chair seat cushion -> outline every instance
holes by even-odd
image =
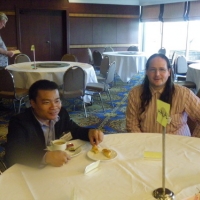
[[[13,98],[14,99],[15,98],[14,93],[15,92],[4,91],[0,91],[0,98]]]
[[[15,87],[16,96],[15,98],[14,93],[12,90],[11,92],[7,91],[0,91],[0,97],[3,98],[9,98],[10,99],[11,98],[16,99],[14,98],[19,99],[27,95],[28,95],[28,89],[16,88]]]
[[[99,83],[88,83],[86,86],[86,90],[90,91],[101,92],[106,90],[109,89],[108,85],[107,84]]]
[[[70,91],[66,92],[65,90],[63,93],[63,90],[60,90],[61,99],[62,98],[66,98],[70,99],[71,98],[75,98],[79,96],[84,96],[84,91],[82,90]]]
[[[194,82],[188,81],[179,81],[174,83],[184,86],[188,88],[196,88],[196,84]]]

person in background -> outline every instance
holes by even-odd
[[[8,64],[8,57],[11,57],[15,54],[11,51],[8,51],[6,47],[4,42],[3,41],[1,37],[1,34],[0,37],[0,69],[1,69],[7,66]],[[0,30],[4,27],[5,27],[8,20],[7,16],[4,13],[0,12]]]
[[[81,127],[71,120],[69,115],[65,108],[62,106],[60,98],[58,89],[58,85],[54,82],[46,80],[39,80],[32,84],[32,85],[29,89],[29,98],[31,106],[30,108],[26,108],[25,112],[12,117],[9,123],[8,129],[6,149],[5,158],[5,162],[8,168],[9,167],[16,163],[33,166],[36,167],[40,166],[42,167],[48,164],[54,166],[61,166],[66,163],[67,163],[70,158],[65,151],[49,151],[45,150],[52,140],[58,139],[64,135],[71,135],[72,139],[81,139],[86,141],[90,141],[91,145],[98,145],[103,139],[103,132],[97,129],[92,129]]]
[[[185,87],[173,83],[171,75],[171,66],[169,61],[167,57],[163,54],[154,54],[147,60],[146,67],[146,74],[143,83],[140,85],[133,87],[129,94],[128,99],[128,103],[126,113],[126,127],[128,132],[135,132],[158,133],[163,133],[162,126],[156,121],[157,117],[157,113],[156,100],[159,99],[169,104],[170,104],[170,118],[171,122],[166,127],[166,133],[187,136],[191,136],[189,128],[187,124],[187,120],[188,116],[194,121],[195,121],[197,125],[193,133],[193,136],[200,137],[200,100],[192,91]]]

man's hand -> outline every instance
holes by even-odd
[[[69,155],[67,155],[67,153],[63,151],[48,151],[45,156],[45,161],[46,163],[56,167],[59,167],[68,162],[68,160],[70,160],[71,159]]]
[[[104,135],[102,131],[97,129],[90,129],[88,134],[89,140],[92,146],[93,145],[97,145],[103,141],[103,139]]]

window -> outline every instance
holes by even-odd
[[[176,51],[178,55],[185,55],[186,53],[186,49],[187,31],[187,23],[189,22],[183,21],[179,22],[164,22],[163,25],[163,47],[167,48],[166,49],[166,55],[170,58],[171,58],[174,51]]]
[[[171,58],[174,51],[176,51],[178,55],[185,55],[188,61],[189,60],[200,60],[200,20],[195,20],[197,21],[190,21],[168,22],[148,22],[142,23],[143,25],[143,51],[147,52],[148,57],[149,56],[154,53],[158,52],[162,45],[162,47],[166,48],[166,55],[170,58]],[[162,33],[162,25],[163,27],[163,36]]]
[[[191,60],[200,60],[200,36],[199,38],[200,34],[200,21],[189,21],[188,30],[188,50],[187,55],[190,61]]]
[[[143,52],[144,50],[147,54],[147,56],[149,56],[153,54],[159,52],[157,51],[161,48],[161,44],[162,28],[162,23],[160,22],[147,22],[143,23],[144,27],[143,28]]]

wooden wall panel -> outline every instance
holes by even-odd
[[[139,20],[135,19],[118,19],[117,22],[117,43],[127,44],[130,43],[138,43],[138,38],[139,24]]]
[[[116,5],[100,4],[102,5],[96,4],[80,4],[70,3],[69,6],[69,12],[72,13],[88,13],[93,14],[91,13],[100,14],[115,14],[132,15],[139,15],[139,6],[132,6],[120,5]]]
[[[62,39],[66,44],[70,45],[69,52],[65,52],[66,49],[62,50],[66,53],[72,53],[77,54],[79,61],[83,62],[88,61],[86,51],[89,46],[92,50],[98,49],[102,53],[105,46],[112,46],[116,50],[126,50],[129,45],[134,44],[138,44],[138,37],[139,15],[139,6],[106,5],[92,4],[79,4],[69,3],[65,0],[50,0],[46,1],[36,0],[1,0],[0,11],[5,12],[14,12],[14,15],[10,16],[8,14],[9,20],[7,27],[6,26],[5,30],[1,30],[2,37],[9,48],[16,47],[14,48],[19,48],[17,42],[17,30],[15,10],[17,8],[39,9],[52,10],[66,10],[69,14],[69,21],[70,25],[68,31],[68,35],[64,29],[63,31],[66,37]],[[56,54],[56,50],[57,46],[62,44],[56,42],[56,37],[52,44],[55,48],[53,50],[52,54]],[[51,31],[55,35],[57,30],[57,26],[53,26]],[[84,14],[87,16],[76,16],[78,15],[82,15]],[[72,14],[74,15],[72,18]]]
[[[63,11],[53,11],[51,12],[53,16],[51,16],[50,23],[50,29],[51,47],[51,58],[54,60],[58,60],[58,58],[62,59],[61,58],[65,51],[66,53],[66,31],[62,23],[66,23],[65,18],[65,12]],[[60,48],[61,47],[63,48]]]
[[[93,25],[93,19],[91,18],[70,18],[70,45],[73,44],[92,44],[93,42],[93,28],[92,23]]]
[[[70,49],[70,53],[76,56],[79,62],[88,63],[89,61],[88,52],[87,54],[87,49],[85,48],[81,48],[79,49]]]
[[[117,34],[117,19],[113,18],[94,18],[93,21],[93,44],[115,44],[117,41],[116,32]]]

